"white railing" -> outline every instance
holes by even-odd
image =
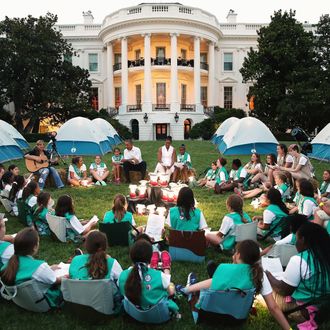
[[[152,8],[152,12],[168,12],[168,6],[166,5],[153,5]]]
[[[84,27],[86,31],[91,31],[89,30],[95,31],[95,30],[99,31],[100,30],[102,26],[99,24],[94,24],[90,25],[85,25]]]
[[[57,26],[60,30],[65,31],[74,31],[76,27],[76,25],[59,25]]]
[[[180,13],[189,14],[193,14],[192,9],[188,7],[179,7],[179,11]]]
[[[141,7],[136,7],[132,8],[129,8],[127,12],[128,15],[137,14],[141,13],[142,9]]]

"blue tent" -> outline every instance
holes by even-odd
[[[117,132],[109,122],[101,118],[95,118],[97,119],[93,119],[92,121],[96,127],[104,133],[107,137],[111,145],[117,145],[121,143],[122,143],[122,139],[120,137]]]
[[[6,122],[2,120],[0,120],[0,129],[10,136],[16,141],[18,145],[21,149],[25,149],[29,148],[29,144],[28,143],[25,139],[13,126]]]
[[[221,143],[222,139],[225,134],[230,128],[233,125],[238,121],[239,121],[239,119],[235,117],[232,117],[228,118],[220,125],[215,133],[211,139],[212,143],[218,145]]]
[[[70,155],[74,156],[83,155],[104,155],[112,150],[110,143],[106,135],[96,127],[92,121],[83,117],[76,117],[71,119],[62,125],[59,130],[56,137],[56,142],[57,150],[60,155]],[[51,150],[51,142],[47,148]]]
[[[4,131],[0,130],[0,163],[12,160],[19,159],[23,157],[23,153],[21,149],[15,140],[9,135]]]
[[[310,157],[322,160],[330,161],[330,123],[328,123],[311,142],[312,146],[312,153],[308,155],[310,156]]]
[[[261,154],[276,153],[278,142],[267,126],[264,123],[257,119],[252,117],[245,117],[236,122],[228,131],[224,136],[218,148],[220,152],[225,155],[248,155],[254,152]]]

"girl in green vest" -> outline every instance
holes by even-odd
[[[142,238],[136,241],[130,250],[130,257],[133,263],[133,266],[125,270],[120,274],[119,281],[119,288],[122,295],[126,296],[128,300],[136,306],[143,310],[148,309],[164,299],[167,301],[169,311],[174,314],[178,313],[179,308],[175,302],[168,297],[175,295],[175,288],[171,281],[170,269],[165,269],[164,272],[148,267],[151,260],[153,250],[150,242]]]
[[[33,225],[33,210],[32,212],[33,207],[37,204],[37,197],[40,193],[40,189],[38,183],[34,181],[32,181],[23,189],[22,196],[22,200],[24,201],[26,218],[25,220],[28,227]],[[20,210],[17,211],[20,213]]]
[[[320,189],[321,197],[329,198],[330,196],[330,170],[325,170],[323,173],[323,181],[320,186]]]
[[[13,239],[10,235],[6,235],[6,227],[5,222],[2,218],[0,221],[0,269],[4,264],[8,262],[8,261],[14,253],[14,246],[12,243]]]
[[[226,183],[229,179],[229,175],[225,167],[225,166],[227,163],[226,159],[222,158],[219,158],[217,162],[218,166],[218,170],[215,181],[215,186],[214,188],[215,192],[220,191],[222,185],[226,184]]]
[[[223,263],[218,266],[214,265],[212,272],[209,274],[211,278],[188,286],[180,290],[185,294],[193,294],[190,303],[193,312],[198,312],[203,300],[203,296],[202,294],[199,300],[199,292],[206,289],[217,290],[226,290],[236,288],[243,290],[255,289],[257,294],[261,294],[269,310],[272,315],[283,329],[291,329],[285,317],[277,305],[272,295],[272,289],[266,275],[264,275],[260,260],[260,252],[258,244],[251,240],[245,240],[237,244],[233,257],[232,258],[234,263],[230,264]]]
[[[32,212],[33,219],[34,225],[35,225],[40,236],[49,236],[50,234],[50,230],[46,217],[49,212],[49,210],[52,206],[53,201],[51,198],[50,194],[47,192],[42,192],[38,195],[37,200],[37,204],[33,207]]]
[[[177,182],[177,179],[181,177],[181,181],[186,182],[188,182],[188,171],[192,169],[192,166],[190,154],[186,152],[186,148],[184,144],[182,144],[179,148],[179,153],[177,156],[177,161],[174,165],[175,169],[173,173],[172,178],[173,182]]]
[[[299,192],[301,195],[298,206],[298,212],[299,214],[303,214],[307,216],[309,220],[313,220],[314,218],[314,213],[318,205],[314,197],[314,188],[312,184],[309,180],[305,179],[299,179]]]
[[[281,280],[276,279],[270,272],[266,272],[274,291],[279,295],[276,298],[283,311],[293,308],[300,305],[330,294],[330,237],[326,230],[320,226],[314,223],[308,222],[299,228],[296,234],[296,246],[298,254],[290,259]],[[318,310],[317,306],[309,306],[299,312],[292,315],[296,322],[301,323],[305,326],[309,326],[309,329],[317,329],[317,325],[315,321],[315,316]],[[294,302],[287,303],[286,296],[292,296]]]
[[[112,157],[113,175],[115,183],[116,184],[120,184],[120,181],[123,164],[122,162],[123,158],[123,154],[122,156],[121,151],[118,147],[115,147],[113,153],[114,153]]]
[[[109,256],[106,252],[108,248],[107,236],[103,233],[98,231],[92,231],[87,235],[85,243],[87,254],[78,255],[73,258],[69,269],[69,275],[71,279],[86,280],[112,279],[116,283],[122,270],[122,268],[116,259]]]
[[[215,161],[211,163],[211,168],[209,169],[208,170],[205,175],[203,179],[198,180],[197,184],[202,187],[205,186],[210,188],[214,188],[216,176],[217,176],[218,170],[217,162]]]
[[[108,177],[110,173],[106,165],[102,160],[101,156],[97,155],[96,157],[95,155],[95,160],[90,166],[90,172],[96,185],[100,185],[104,186],[108,185],[106,183],[107,177]]]
[[[207,228],[207,224],[204,216],[202,211],[195,207],[195,201],[194,197],[193,192],[189,187],[183,187],[179,192],[177,202],[177,206],[170,208],[167,219],[165,223],[173,229],[177,230],[190,231],[196,231],[201,230]]]
[[[3,283],[8,286],[14,286],[33,279],[41,283],[49,285],[49,288],[45,294],[47,300],[51,307],[59,307],[62,301],[61,292],[58,288],[54,288],[54,284],[60,284],[62,278],[57,278],[54,271],[57,267],[57,265],[50,266],[43,260],[34,259],[33,256],[37,254],[39,249],[39,236],[37,231],[33,228],[26,228],[17,233],[14,242],[14,255],[9,260],[1,269],[0,276]]]
[[[258,234],[262,236],[266,235],[269,231],[273,232],[269,235],[276,240],[280,239],[283,226],[281,222],[284,217],[288,216],[288,210],[282,200],[281,193],[276,188],[270,188],[266,195],[266,199],[268,206],[264,211],[262,216],[254,216],[252,221],[258,220]]]
[[[247,189],[250,185],[250,184],[254,184],[258,180],[254,180],[256,175],[258,174],[262,174],[263,170],[260,155],[256,153],[252,153],[250,162],[247,163],[244,167],[247,173],[247,175],[243,183],[245,188]],[[256,178],[259,179],[259,177]]]
[[[82,156],[72,157],[72,163],[69,167],[68,172],[68,183],[72,186],[86,186],[92,183],[92,178],[88,177],[86,165],[84,164]]]
[[[219,231],[211,232],[206,233],[206,239],[210,245],[219,246],[225,250],[232,250],[235,246],[235,227],[247,223],[252,222],[252,221],[249,215],[243,211],[243,200],[239,195],[233,194],[227,198],[226,205],[228,212],[223,219]]]

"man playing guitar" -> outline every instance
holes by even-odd
[[[50,153],[45,149],[45,145],[43,140],[38,140],[36,143],[36,147],[31,151],[25,154],[27,169],[32,172],[39,175],[39,179],[38,182],[41,190],[44,188],[46,180],[49,174],[52,175],[57,188],[63,188],[64,185],[57,171],[54,167],[50,166]]]

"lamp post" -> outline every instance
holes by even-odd
[[[176,124],[178,122],[179,118],[179,116],[177,112],[176,112],[174,117]]]
[[[146,124],[148,121],[148,117],[147,113],[145,113],[143,119]]]

